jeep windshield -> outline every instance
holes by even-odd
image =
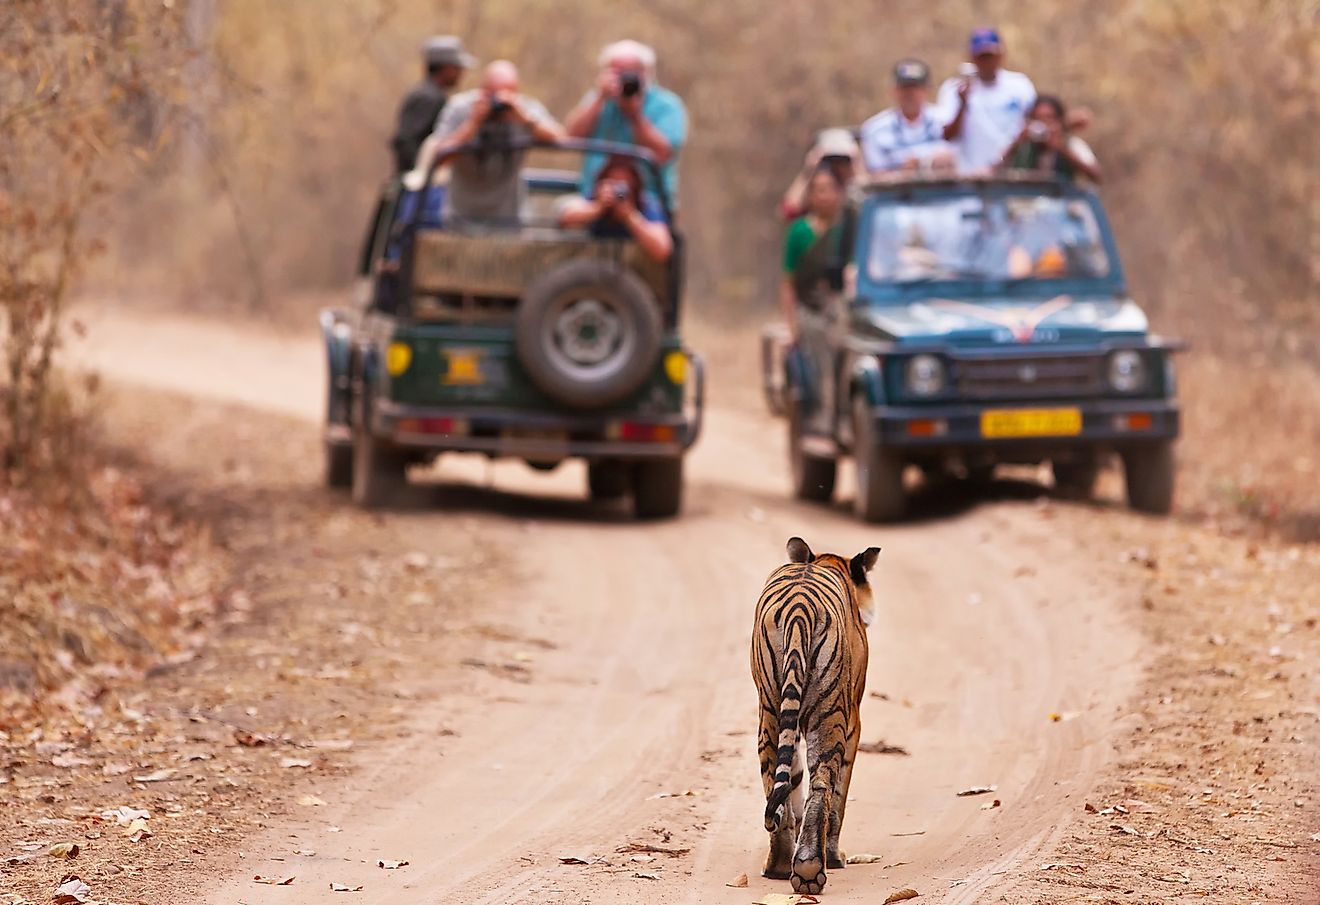
[[[999,292],[1036,286],[1058,289],[1059,282],[1100,281],[1117,274],[1096,214],[1087,197],[1012,191],[884,197],[869,207],[864,276],[870,283],[893,291],[939,283],[943,291]]]

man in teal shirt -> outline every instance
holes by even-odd
[[[566,120],[567,133],[573,137],[598,139],[636,145],[649,150],[660,167],[665,191],[672,206],[677,206],[677,165],[679,153],[686,139],[688,123],[686,110],[679,96],[655,83],[655,52],[648,46],[632,40],[624,40],[606,46],[600,56],[601,72],[596,88],[588,92]],[[584,155],[582,182],[584,186],[593,185],[597,174],[608,158],[601,154]],[[650,173],[646,172],[647,185],[653,191],[657,190]]]

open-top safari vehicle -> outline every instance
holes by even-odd
[[[367,508],[384,504],[404,484],[407,467],[455,450],[522,459],[538,469],[550,469],[569,458],[585,459],[592,499],[631,497],[637,517],[673,516],[681,507],[683,454],[697,440],[702,416],[703,366],[678,336],[683,276],[682,242],[674,235],[674,253],[664,264],[648,258],[631,240],[606,239],[556,225],[555,203],[580,191],[577,169],[523,169],[526,201],[515,223],[446,221],[441,214],[444,187],[434,166],[417,192],[393,183],[384,193],[361,263],[363,296],[353,308],[321,311],[329,370],[325,442],[327,484],[351,488],[354,501]],[[657,171],[648,153],[633,147],[582,139],[528,153],[546,155],[595,153],[628,156],[654,177]],[[671,199],[657,199],[668,216]]]
[[[819,273],[802,282],[798,343],[793,344],[781,326],[768,327],[762,339],[763,378],[769,406],[788,418],[794,491],[801,499],[828,500],[833,493],[838,460],[851,454],[857,469],[856,514],[869,521],[899,519],[906,506],[905,470],[915,465],[928,475],[987,480],[997,464],[1050,464],[1057,489],[1069,497],[1089,497],[1104,459],[1116,454],[1123,464],[1128,502],[1136,510],[1166,514],[1172,506],[1175,467],[1172,446],[1180,430],[1172,354],[1181,344],[1149,333],[1146,315],[1129,297],[1109,223],[1095,193],[1072,184],[1028,175],[1001,174],[976,180],[903,175],[871,181],[851,198],[836,242],[817,257]]]

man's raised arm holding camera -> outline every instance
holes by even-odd
[[[672,204],[676,204],[678,156],[687,134],[687,112],[678,96],[657,84],[655,76],[656,55],[649,46],[626,39],[607,46],[600,55],[601,71],[596,88],[588,92],[566,119],[567,132],[572,137],[597,139],[636,145],[648,150],[660,166],[665,190]],[[591,154],[585,156],[582,174],[582,185],[592,185],[606,159],[604,155]]]

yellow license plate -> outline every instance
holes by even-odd
[[[1082,412],[1075,408],[1049,409],[994,410],[981,413],[981,436],[989,438],[1010,438],[1064,436],[1074,436],[1080,434],[1082,429]]]
[[[481,366],[482,354],[480,350],[452,349],[443,349],[441,354],[446,363],[446,369],[440,381],[446,385],[480,385],[485,381]]]

